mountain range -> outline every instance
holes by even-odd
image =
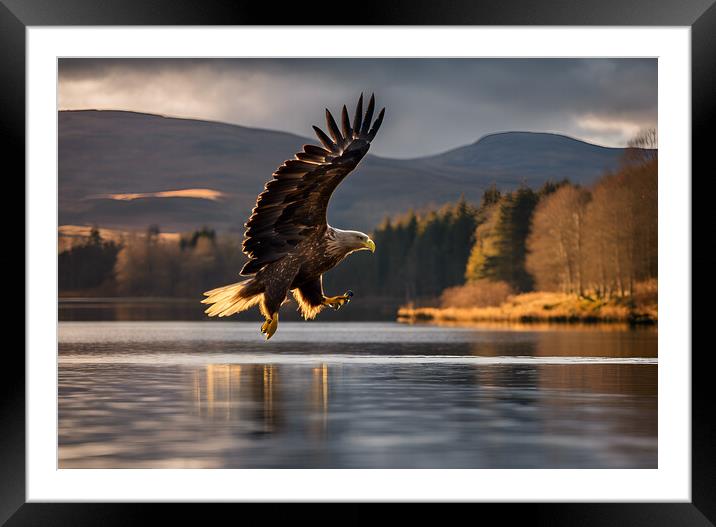
[[[316,140],[288,133],[216,122],[169,117],[124,111],[59,111],[59,225],[94,225],[118,229],[144,229],[153,223],[166,232],[193,230],[205,225],[221,231],[241,232],[258,194],[275,169],[307,143],[317,144]],[[589,185],[606,171],[617,167],[625,149],[602,147],[558,134],[527,132],[503,132],[484,136],[475,142],[440,154],[411,159],[393,159],[369,154],[335,192],[329,210],[329,221],[333,226],[369,231],[387,216],[438,205],[463,197],[477,203],[485,189],[494,183],[502,190],[513,189],[524,183],[535,188],[550,180],[570,179],[574,183]]]

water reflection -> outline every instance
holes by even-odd
[[[241,378],[242,366],[233,364],[208,364],[204,371],[196,370],[192,371],[193,385],[193,398],[197,415],[212,419],[216,417],[220,419],[230,420],[239,418],[235,402],[241,399]]]
[[[328,380],[328,367],[325,363],[320,366],[312,369],[313,379],[311,393],[311,407],[315,416],[321,416],[317,419],[312,419],[311,435],[321,440],[325,435],[327,425],[329,385]]]
[[[280,395],[280,366],[272,365],[208,364],[202,369],[189,370],[186,375],[191,378],[191,399],[193,403],[194,415],[204,420],[229,421],[251,420],[263,423],[261,433],[272,433],[279,430],[282,411],[282,399]],[[307,407],[313,415],[311,419],[311,434],[320,438],[325,433],[328,413],[329,383],[329,367],[325,363],[311,369],[310,390],[307,390]]]
[[[494,333],[487,333],[493,338],[484,340],[485,330],[475,332],[474,342],[470,343],[470,354],[480,356],[488,356],[563,357],[639,357],[650,358],[657,357],[658,345],[656,332],[651,329],[645,329],[603,332],[599,331],[569,330],[570,328],[553,328],[549,331],[545,330],[505,331]]]
[[[369,335],[372,342],[338,341],[324,325],[307,334],[294,333],[289,324],[285,342],[272,345],[272,362],[242,362],[242,357],[256,357],[252,333],[239,340],[216,338],[204,353],[207,341],[177,340],[177,326],[168,332],[174,340],[158,338],[166,328],[151,325],[114,327],[114,333],[85,326],[82,339],[76,336],[80,328],[60,332],[59,403],[59,467],[358,468],[608,468],[657,467],[657,368],[656,364],[558,363],[479,364],[461,363],[378,362],[384,355],[422,355],[436,347],[436,355],[553,357],[566,356],[632,356],[655,354],[655,334],[597,334],[585,340],[570,334],[484,332],[442,329],[448,333],[413,335],[414,342],[394,343],[391,325],[374,325],[357,333]],[[333,362],[319,359],[322,352],[338,358],[347,353],[375,359],[358,362]],[[170,358],[196,355],[198,359],[179,363]],[[299,356],[306,360],[285,363],[279,358]],[[104,336],[97,343],[87,337],[94,331]]]
[[[68,321],[194,321],[209,320],[198,301],[201,297],[201,291],[197,291],[195,299],[155,298],[60,298],[58,306],[58,319],[63,322]],[[377,320],[394,321],[400,303],[393,300],[371,299],[363,299],[360,304],[352,305],[350,311],[344,310],[340,313],[333,311],[324,311],[321,315],[322,321],[373,321]],[[293,303],[282,310],[281,315],[282,321],[298,321],[303,319],[295,308],[297,304]],[[259,320],[255,311],[233,315],[232,320],[254,321]]]

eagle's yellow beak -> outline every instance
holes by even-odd
[[[373,253],[374,253],[376,248],[375,244],[372,239],[369,238],[364,244],[364,247],[368,249]]]

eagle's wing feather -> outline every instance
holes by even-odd
[[[330,112],[326,109],[326,120],[330,136],[314,125],[315,132],[323,147],[308,144],[292,159],[286,161],[275,171],[271,180],[266,183],[264,190],[258,197],[246,227],[243,244],[243,252],[250,258],[240,273],[245,275],[254,274],[266,265],[277,260],[290,253],[303,239],[327,227],[326,212],[331,195],[340,182],[353,170],[369,150],[370,143],[377,133],[384,115],[384,108],[370,128],[375,102],[372,95],[364,118],[362,111],[363,98],[361,94],[356,110],[353,126],[349,124],[347,109],[343,106],[340,129]]]

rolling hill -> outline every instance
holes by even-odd
[[[219,230],[240,232],[259,192],[276,167],[306,143],[316,141],[288,133],[199,120],[172,118],[134,112],[85,110],[59,112],[59,225],[95,225],[117,229],[143,229],[154,223],[169,232],[189,230],[208,225]],[[536,188],[547,180],[567,179],[587,185],[618,163],[624,149],[601,147],[556,134],[525,132],[506,132],[488,135],[475,142],[438,155],[412,159],[393,159],[368,155],[354,174],[343,182],[334,195],[329,212],[330,223],[336,226],[369,231],[386,216],[452,201],[462,195],[477,202],[485,189],[494,182],[500,189],[512,189],[524,182]]]

